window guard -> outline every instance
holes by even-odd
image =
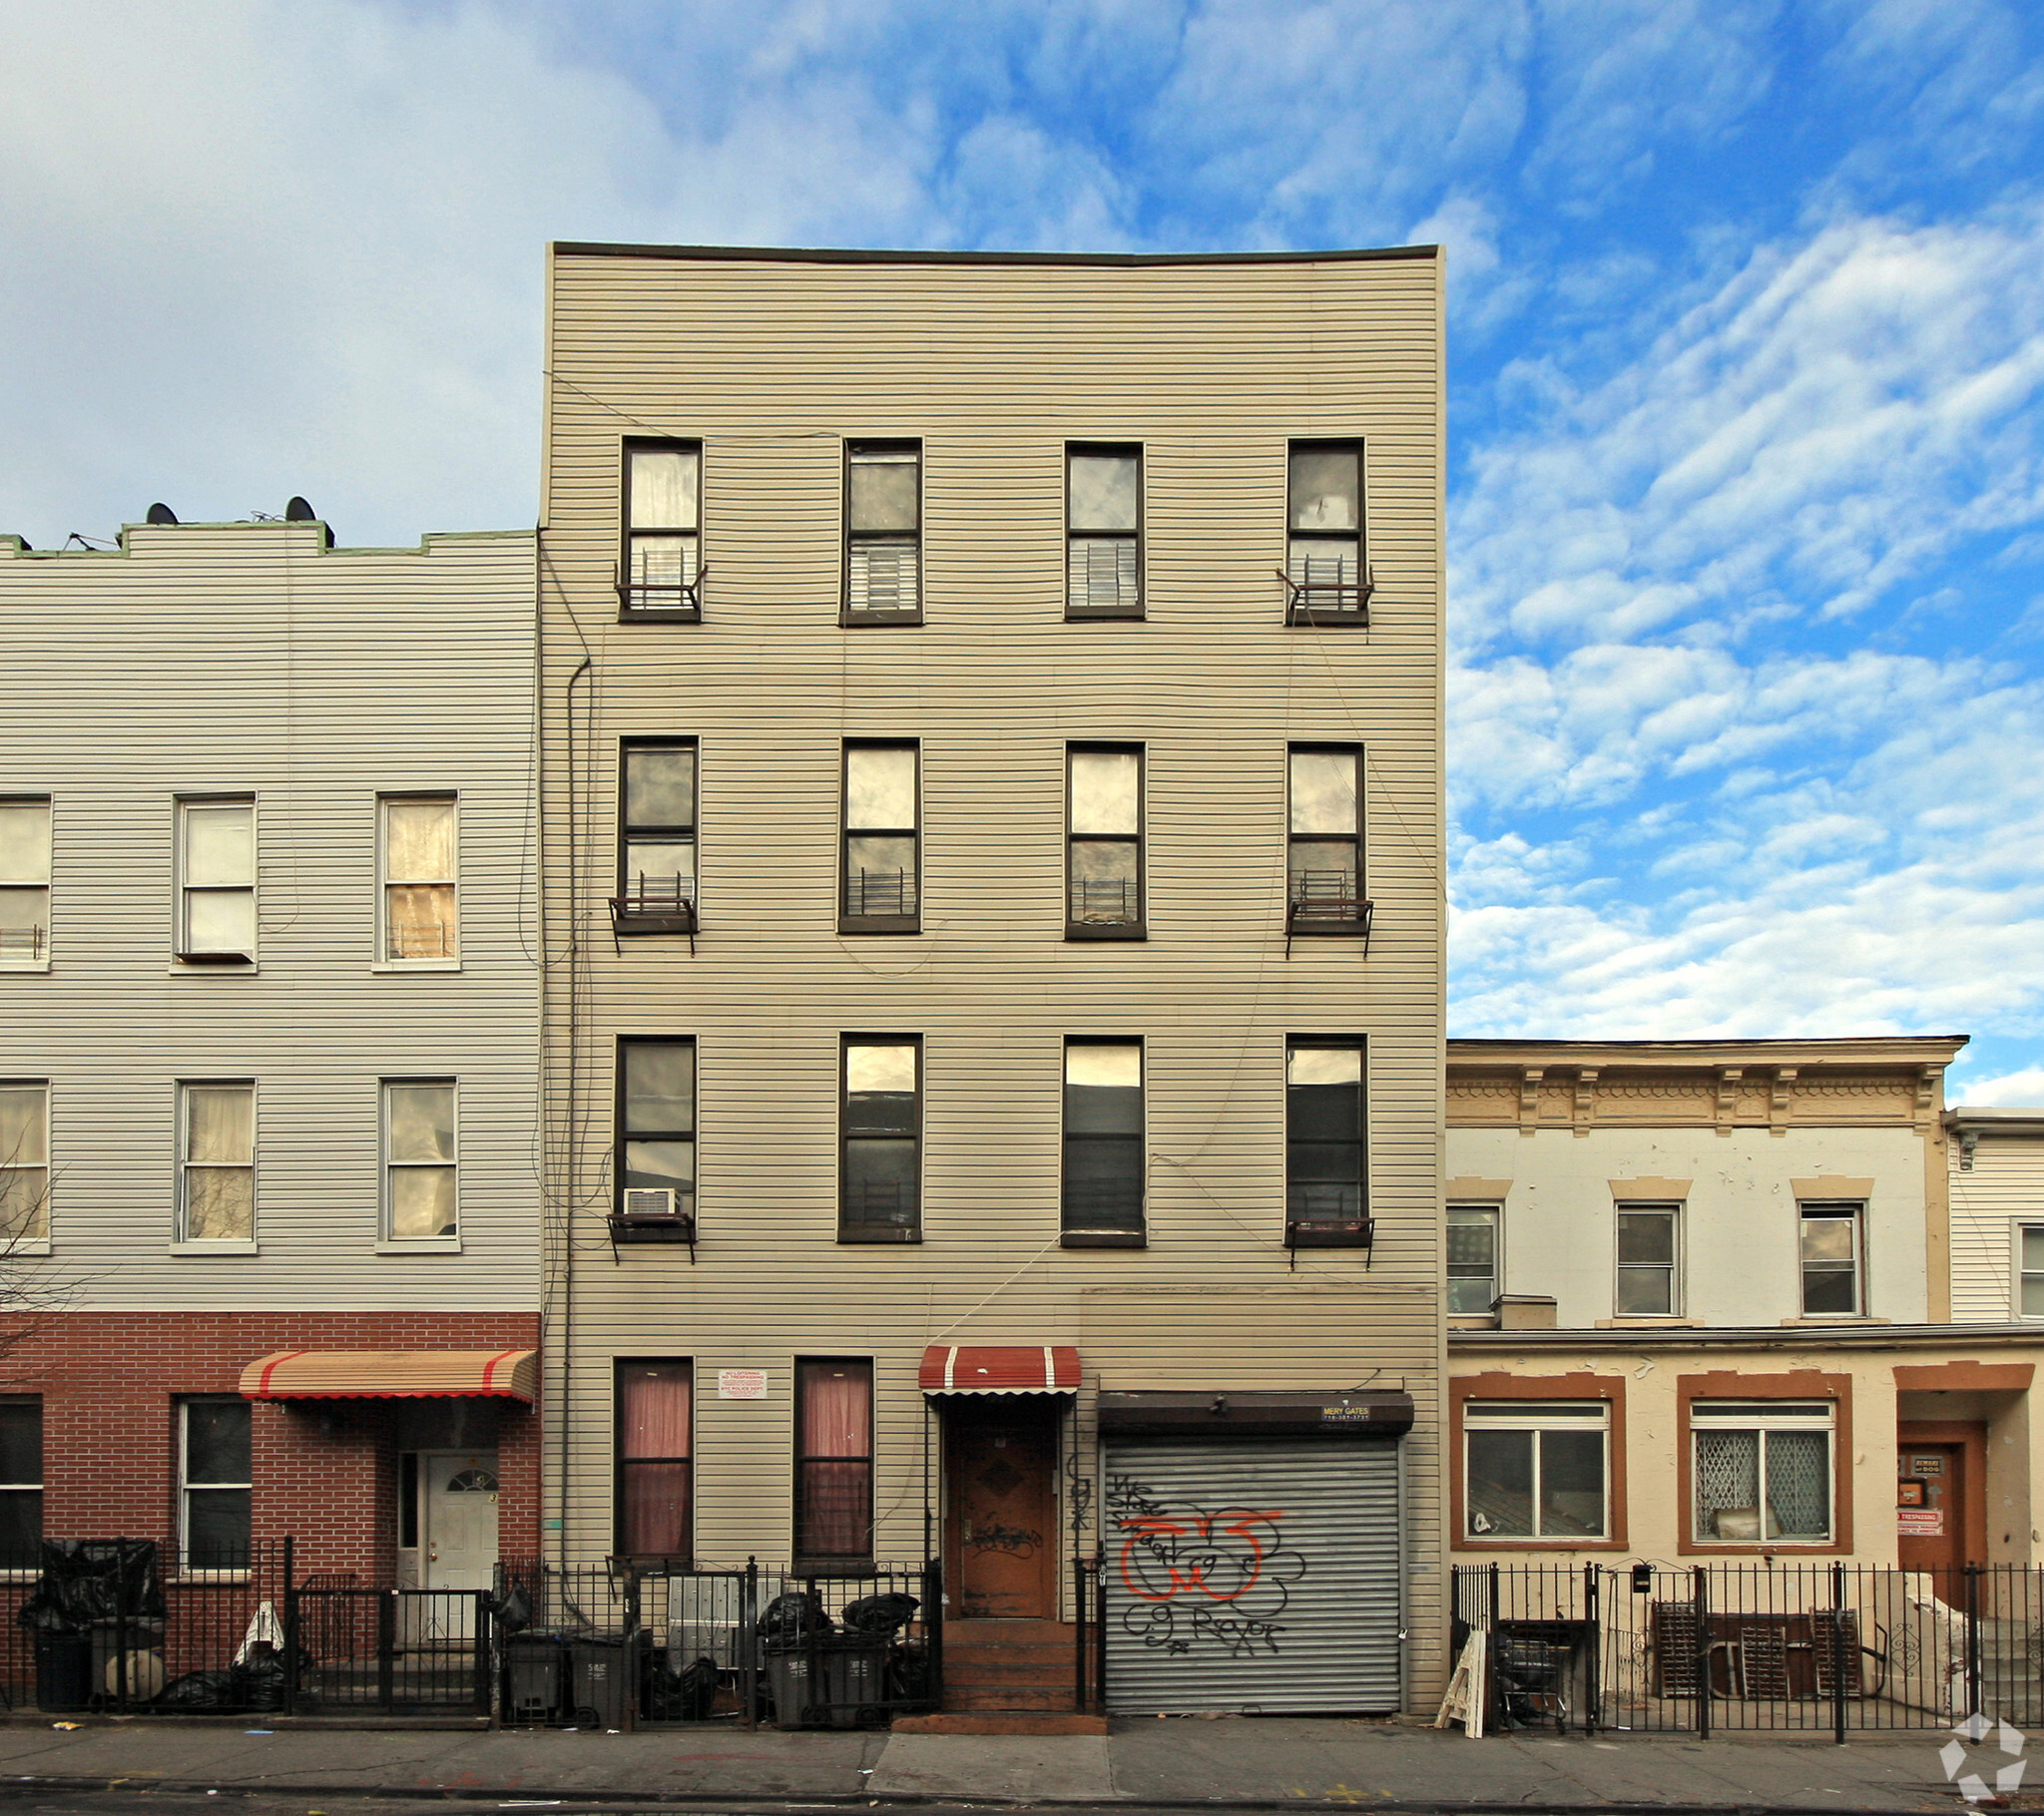
[[[1296,1183],[1287,1187],[1286,1248],[1305,1247],[1344,1247],[1373,1248],[1374,1219],[1366,1215],[1361,1186],[1348,1182],[1329,1183]]]
[[[641,582],[627,579],[622,564],[614,564],[614,589],[619,597],[621,622],[702,622],[702,587],[711,570],[707,564],[699,569],[693,582]]]
[[[615,1210],[608,1215],[609,1236],[615,1265],[619,1246],[646,1243],[687,1243],[692,1265],[696,1261],[697,1223],[693,1210],[678,1206],[671,1212],[648,1214]]]
[[[1368,607],[1375,588],[1373,564],[1366,566],[1358,582],[1295,580],[1281,569],[1276,573],[1287,590],[1286,625],[1351,626],[1367,627],[1370,621]]]
[[[1344,871],[1300,871],[1290,879],[1285,918],[1286,957],[1290,956],[1290,940],[1297,934],[1341,932],[1361,937],[1365,957],[1373,921],[1373,901],[1361,894],[1358,877]]]
[[[693,957],[698,923],[696,901],[680,877],[656,883],[641,875],[635,890],[607,898],[615,945],[623,936],[687,934]]]
[[[854,919],[886,918],[893,919],[914,918],[920,913],[916,874],[906,869],[873,871],[862,868],[845,879],[844,916]]]
[[[47,939],[46,929],[41,924],[32,924],[26,927],[0,926],[0,957],[25,955],[32,961],[39,961],[45,952]]]
[[[915,1186],[899,1183],[870,1183],[844,1187],[840,1210],[840,1240],[863,1241],[918,1242],[920,1238],[917,1215],[919,1191]]]

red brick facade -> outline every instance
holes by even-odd
[[[538,1348],[538,1317],[520,1313],[72,1313],[50,1316],[0,1359],[0,1390],[42,1396],[44,1416],[44,1533],[52,1538],[173,1537],[178,1533],[178,1404],[187,1395],[235,1395],[243,1366],[271,1351],[300,1348],[387,1350]],[[298,1572],[356,1572],[364,1583],[391,1584],[396,1561],[399,1454],[436,1420],[462,1420],[461,1449],[493,1443],[499,1456],[499,1554],[530,1557],[538,1552],[540,1447],[538,1410],[514,1398],[487,1399],[273,1401],[253,1403],[253,1537],[258,1544],[294,1536]]]

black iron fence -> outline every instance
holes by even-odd
[[[942,1664],[942,1585],[939,1565],[881,1566],[850,1577],[801,1574],[748,1564],[724,1569],[617,1560],[601,1565],[561,1567],[536,1561],[509,1561],[499,1566],[500,1713],[507,1723],[622,1729],[650,1723],[725,1721],[810,1727],[880,1726],[899,1713],[931,1710],[939,1705]]]
[[[2024,1727],[2044,1721],[2044,1570],[2018,1566],[1978,1566],[1918,1571],[1839,1563],[1778,1562],[1671,1569],[1654,1566],[1480,1566],[1455,1569],[1451,1638],[1459,1658],[1471,1634],[1485,1635],[1484,1691],[1489,1725],[1619,1732],[1681,1731],[1707,1737],[1714,1729],[1825,1731],[1840,1742],[1854,1731],[1948,1727],[1975,1711]]]

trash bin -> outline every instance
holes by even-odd
[[[565,1636],[550,1632],[526,1630],[509,1635],[503,1642],[505,1674],[504,1719],[514,1722],[550,1722],[560,1719],[568,1704],[567,1689],[569,1647]]]
[[[765,1647],[766,1665],[778,1727],[851,1728],[886,1724],[884,1679],[889,1640],[883,1636],[854,1632],[830,1632],[793,1642],[769,1643]]]
[[[78,1711],[89,1708],[92,1696],[92,1639],[87,1631],[39,1631],[35,1643],[37,1708],[46,1713]]]
[[[631,1644],[623,1635],[578,1635],[569,1642],[571,1705],[577,1722],[605,1729],[625,1729],[636,1689],[636,1672],[632,1669]]]
[[[159,1620],[132,1619],[122,1622],[98,1618],[90,1627],[92,1688],[104,1695],[110,1706],[120,1705],[124,1693],[128,1705],[151,1702],[163,1691],[167,1680],[164,1653],[165,1624]]]

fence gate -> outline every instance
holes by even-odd
[[[492,1706],[490,1600],[486,1591],[303,1587],[288,1591],[285,1619],[296,1667],[296,1708],[310,1712],[371,1707],[385,1711],[456,1708],[487,1714]]]

